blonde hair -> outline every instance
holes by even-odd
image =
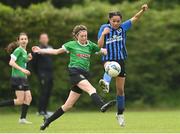
[[[75,40],[77,40],[77,37],[76,37],[79,33],[81,31],[87,31],[87,27],[83,25],[76,25],[73,29],[73,30],[72,34]]]

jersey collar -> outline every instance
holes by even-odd
[[[87,44],[82,44],[78,41],[77,41],[79,45],[84,47],[88,45],[89,45],[89,41],[87,39]]]
[[[109,25],[110,29],[114,30],[118,30],[120,27],[119,25],[118,29],[114,29],[109,22],[108,27]]]
[[[27,52],[23,47],[19,46],[26,54]]]

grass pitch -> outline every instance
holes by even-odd
[[[127,133],[125,132],[131,133],[135,133],[133,132],[140,133],[138,132],[145,133],[154,133],[154,132],[158,133],[162,132],[163,133],[167,133],[172,132],[176,133],[180,132],[180,110],[174,110],[172,111],[126,111],[125,114],[126,122],[126,126],[122,128],[122,127],[119,126],[115,117],[115,112],[111,111],[111,112],[102,113],[98,112],[82,112],[84,111],[78,112],[79,111],[74,112],[70,112],[66,113],[60,118],[51,124],[44,132],[47,133]],[[19,114],[14,112],[5,112],[0,111],[0,133],[37,133],[41,132],[39,129],[43,119],[42,116],[37,116],[35,113],[31,112],[28,115],[28,120],[32,121],[34,123],[31,125],[24,125],[18,124],[18,122]]]

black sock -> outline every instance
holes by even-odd
[[[21,119],[26,118],[27,113],[29,105],[25,104],[22,105],[21,118],[20,116]]]
[[[116,114],[120,115],[118,114],[123,114],[124,110],[125,109],[118,109],[118,113]]]
[[[52,122],[64,114],[64,112],[62,108],[60,108],[56,110],[53,114],[54,115],[52,115],[47,119],[48,123],[51,123]]]
[[[14,100],[13,99],[11,100],[7,100],[0,102],[0,107],[9,106],[14,106],[15,104],[14,105]]]
[[[98,94],[97,93],[93,93],[92,95],[91,93],[91,97],[94,103],[100,108],[105,104]]]

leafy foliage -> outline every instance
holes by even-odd
[[[180,39],[179,33],[180,27],[180,17],[179,19],[180,6],[174,4],[173,7],[168,10],[158,9],[158,5],[152,5],[150,9],[141,19],[138,23],[134,25],[132,29],[127,32],[127,46],[129,58],[126,63],[127,78],[126,85],[126,92],[127,104],[132,107],[141,106],[153,106],[166,107],[168,106],[175,107],[179,105],[178,96],[180,93],[180,88],[179,84],[180,78],[180,49],[179,45]],[[140,1],[132,3],[125,1],[120,4],[110,5],[106,3],[96,1],[90,2],[86,1],[83,5],[74,5],[70,8],[55,9],[49,2],[33,5],[26,9],[19,8],[15,9],[0,4],[0,52],[0,60],[1,58],[0,66],[2,70],[0,74],[0,90],[0,98],[7,98],[14,96],[11,92],[9,84],[10,68],[8,65],[9,55],[3,50],[10,41],[16,40],[16,36],[20,32],[25,31],[29,36],[30,42],[28,47],[28,51],[34,45],[38,43],[39,34],[46,31],[50,37],[50,44],[52,44],[54,48],[59,48],[64,43],[72,39],[71,33],[74,26],[78,24],[83,24],[88,27],[89,39],[97,43],[97,33],[100,25],[107,22],[107,15],[109,11],[120,9],[123,15],[124,20],[128,19],[139,10],[141,5],[147,1]],[[67,97],[70,86],[67,71],[67,65],[70,57],[66,54],[58,56],[53,56],[54,62],[55,82],[52,98],[52,107],[60,103],[63,103]],[[97,89],[99,93],[98,80],[103,76],[103,67],[100,61],[100,56],[93,56],[91,66],[91,82]],[[32,74],[30,80],[33,96],[33,104],[37,103],[37,98],[39,95],[37,78]],[[93,106],[90,102],[91,101],[88,95],[83,94],[82,99],[76,104],[80,107]],[[107,99],[112,99],[116,97],[114,79],[111,84],[111,93],[107,95],[101,94]]]

